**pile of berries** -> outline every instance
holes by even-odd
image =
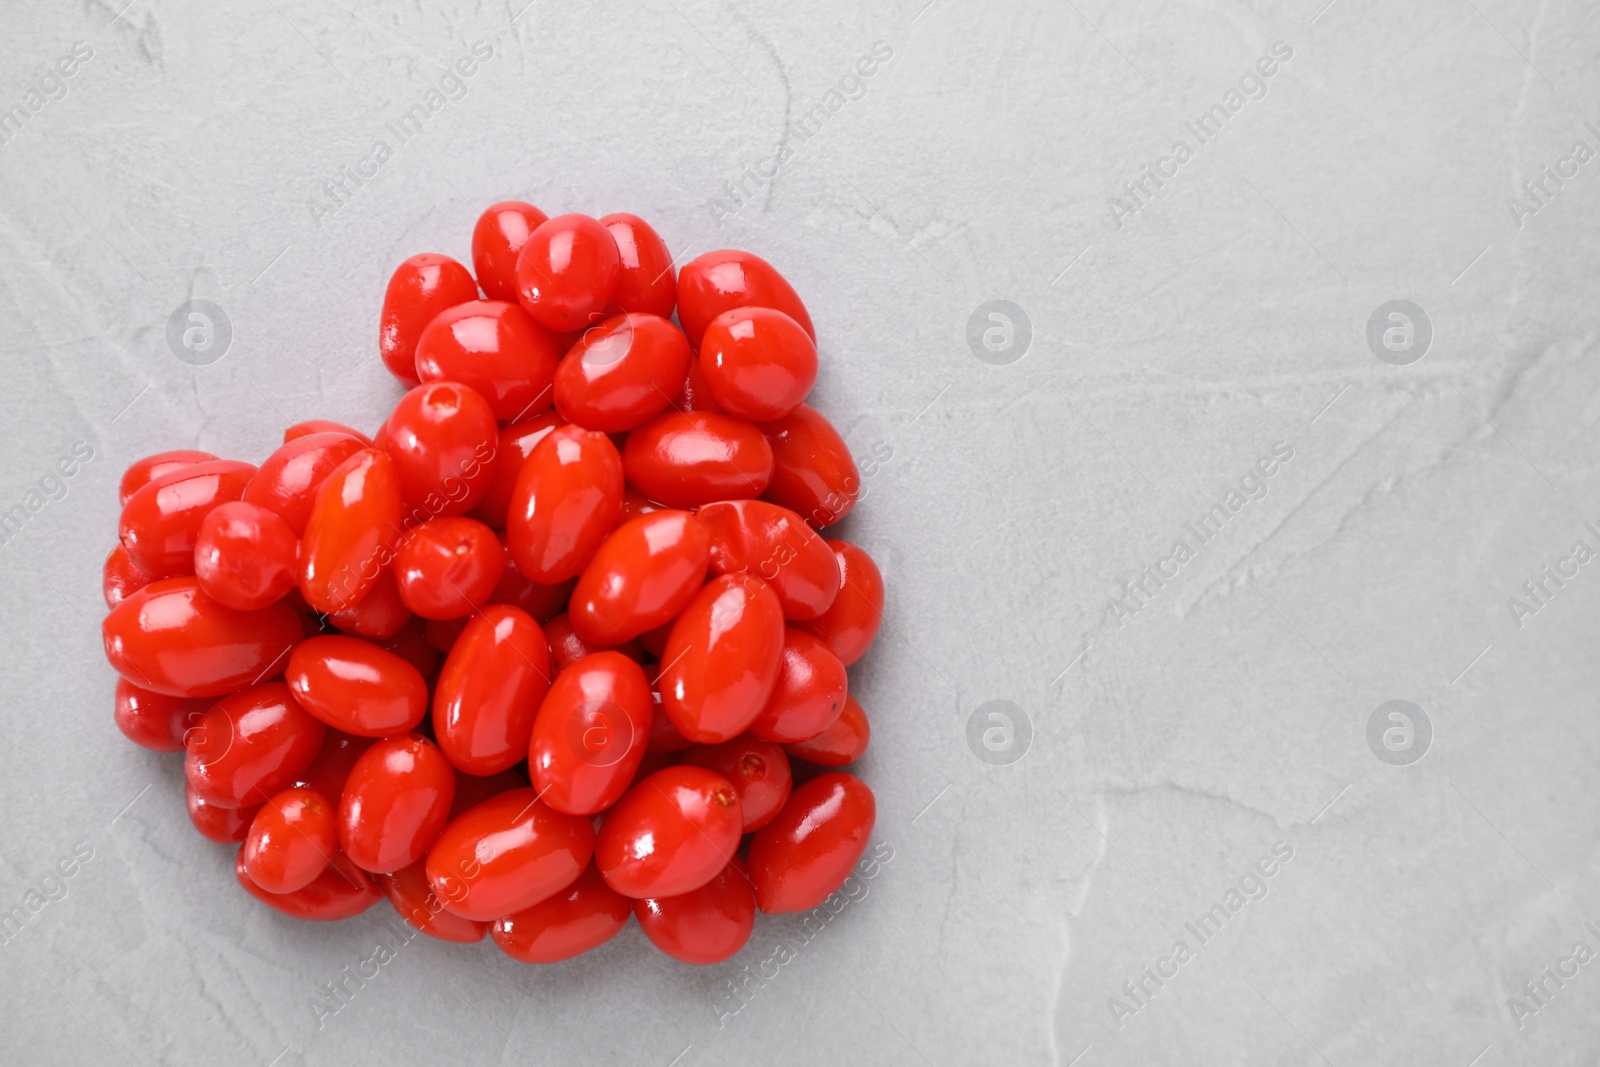
[[[864,550],[817,533],[849,513],[861,490],[856,466],[835,427],[805,402],[818,372],[814,327],[797,293],[767,261],[742,251],[707,252],[677,271],[660,236],[635,215],[547,217],[528,203],[499,202],[480,216],[472,238],[473,272],[442,254],[412,256],[391,277],[381,310],[380,357],[408,390],[373,436],[324,420],[296,424],[259,466],[185,449],[140,459],[122,476],[119,542],[104,564],[104,651],[118,674],[115,720],[126,737],[153,751],[183,752],[188,813],[203,836],[238,847],[236,879],[253,897],[294,918],[336,921],[386,898],[416,930],[447,941],[492,940],[518,961],[552,963],[604,944],[634,916],[657,948],[690,964],[724,961],[748,941],[756,910],[783,914],[816,908],[854,869],[875,824],[873,792],[841,767],[862,756],[870,733],[845,671],[869,649],[883,616],[883,578]]]

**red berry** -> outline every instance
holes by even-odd
[[[322,794],[309,788],[297,787],[278,792],[260,808],[252,820],[240,857],[247,874],[256,885],[270,893],[278,894],[294,892],[310,884],[327,868],[337,848],[334,806]]]
[[[541,902],[497,919],[491,929],[491,937],[505,954],[524,963],[555,963],[593,949],[609,940],[623,928],[631,911],[629,900],[609,888],[591,863],[574,882]]]
[[[694,745],[682,753],[681,762],[712,770],[728,780],[740,797],[744,833],[751,833],[765,826],[782,808],[790,793],[792,778],[788,759],[782,747],[748,733],[729,741],[714,745]]]
[[[710,569],[713,574],[748,572],[768,583],[778,596],[787,620],[814,620],[831,606],[839,590],[841,574],[832,550],[795,512],[764,500],[735,500],[708,504],[696,513],[710,538]]]
[[[283,601],[257,611],[238,611],[219,604],[200,591],[196,578],[169,578],[153,582],[117,604],[101,625],[107,660],[122,677],[142,688],[177,697],[218,697],[241,689],[282,669],[291,648],[304,634],[300,616]]]
[[[622,456],[627,479],[650,499],[675,508],[694,508],[716,501],[759,497],[767,490],[773,476],[773,452],[761,430],[751,423],[717,412],[669,410],[630,433]]]
[[[185,737],[185,776],[201,800],[223,807],[241,807],[265,803],[274,794],[292,786],[311,765],[324,739],[325,726],[299,706],[284,683],[272,682],[246,689],[218,701],[204,714]]]
[[[211,700],[175,697],[141,688],[120,677],[115,688],[115,722],[126,738],[141,746],[154,751],[167,752],[183,751],[185,734],[211,705]]]
[[[347,432],[317,432],[290,438],[265,460],[246,486],[242,500],[274,512],[283,518],[297,537],[303,534],[320,487],[348,458],[369,447],[370,443]]]
[[[841,772],[830,772],[796,787],[780,813],[751,839],[749,867],[760,909],[769,915],[810,910],[828,897],[847,878],[867,845],[875,820],[875,801],[871,790],[858,779]]]
[[[486,775],[505,770],[526,758],[534,718],[549,687],[551,673],[548,646],[538,623],[518,608],[497,604],[472,617],[450,649],[435,688],[432,715],[434,734],[451,765],[466,774]]]
[[[532,780],[545,803],[556,810],[576,814],[595,814],[612,807],[628,788],[645,751],[654,710],[650,689],[643,670],[632,660],[613,650],[589,655],[560,672],[540,706],[533,727],[528,758]]]
[[[108,608],[114,608],[123,600],[156,579],[136,566],[128,555],[126,548],[119,543],[108,555],[102,568],[102,590],[104,599]]]
[[[864,711],[852,695],[846,694],[844,709],[834,724],[815,737],[805,741],[790,743],[784,746],[790,756],[821,766],[834,767],[846,765],[861,757],[868,746],[870,738],[870,726]]]
[[[569,612],[572,628],[586,641],[603,646],[620,644],[674,620],[688,605],[703,584],[709,559],[708,537],[696,518],[684,510],[661,510],[624,522],[602,543],[585,568],[573,590]]]
[[[438,314],[455,305],[478,299],[478,287],[465,267],[447,256],[425,253],[410,257],[399,266],[390,278],[380,314],[379,353],[390,372],[408,387],[416,386],[416,347],[423,330]]]
[[[742,815],[737,793],[725,778],[701,767],[677,766],[661,770],[632,786],[606,815],[595,842],[595,861],[603,877],[612,888],[627,897],[673,896],[699,887],[711,880],[732,859],[742,831]]]
[[[859,473],[847,446],[832,424],[811,406],[802,403],[789,415],[761,426],[773,456],[771,478],[762,495],[764,499],[788,508],[799,514],[811,525],[818,528],[831,525],[849,514],[860,494],[861,484]]]
[[[633,902],[634,913],[649,940],[664,953],[686,963],[701,965],[720,963],[732,957],[747,943],[753,928],[756,908],[754,890],[743,865],[736,857],[705,885],[681,895],[640,899]]]
[[[337,824],[339,844],[354,864],[370,872],[387,873],[406,868],[423,859],[449,819],[457,775],[436,746],[422,735],[411,733],[386,738],[371,745],[353,765],[339,801]]]
[[[552,217],[535,229],[519,252],[515,272],[518,299],[535,321],[552,331],[565,332],[579,330],[599,320],[612,302],[621,280],[622,268],[618,248],[609,231],[594,219],[578,213]]]
[[[418,340],[416,352],[416,376],[422,383],[444,380],[456,381],[476,391],[487,401],[497,420],[512,421],[529,418],[550,407],[551,385],[562,353],[559,338],[534,322],[518,304],[493,300],[469,302],[444,310],[429,323]]]
[[[671,256],[663,240],[645,221],[631,214],[618,213],[601,217],[599,221],[609,231],[617,246],[621,264],[621,277],[613,300],[616,307],[625,312],[638,312],[669,318],[675,308],[677,284]]]
[[[744,307],[722,313],[713,320],[701,340],[699,357],[707,385],[720,408],[732,415],[761,423],[791,415],[810,392],[819,371],[816,347],[812,337],[792,317],[770,308]]]
[[[678,284],[679,319],[691,343],[697,350],[708,326],[719,314],[740,307],[760,307],[771,308],[789,315],[814,339],[815,333],[810,317],[795,290],[770,263],[752,253],[734,250],[720,250],[703,254],[686,264],[679,273]]]
[[[837,558],[841,578],[840,591],[826,612],[813,619],[797,623],[797,627],[807,631],[824,640],[846,666],[854,664],[870,648],[883,618],[885,586],[880,572],[868,553],[849,542],[834,540],[827,543]]]
[[[419,861],[399,871],[377,875],[375,880],[398,914],[417,930],[439,940],[458,943],[475,943],[481,941],[488,930],[488,923],[466,919],[449,912],[432,888],[426,874],[425,861]]]
[[[169,469],[137,490],[123,507],[119,525],[119,537],[134,566],[153,577],[173,577],[194,574],[194,551],[202,521],[218,505],[240,499],[257,468],[247,464],[222,459]]]
[[[534,205],[519,201],[504,201],[489,206],[478,219],[472,235],[472,258],[478,283],[491,300],[514,302],[518,299],[515,272],[519,253],[531,234],[547,220],[547,216]]]
[[[564,425],[551,431],[538,443],[523,464],[514,489],[506,522],[506,542],[518,571],[532,581],[549,585],[577,576],[616,524],[623,496],[623,464],[615,446],[605,434]]]
[[[192,786],[185,782],[184,792],[186,808],[194,827],[203,837],[220,844],[238,844],[244,841],[260,805],[243,808],[227,808],[208,803],[196,794]]]
[[[825,641],[802,630],[788,627],[785,634],[783,653],[777,680],[770,698],[748,729],[756,737],[778,743],[799,742],[815,737],[832,725],[844,708],[848,682],[845,666]]]
[[[134,494],[145,485],[157,478],[172,471],[219,459],[213,454],[195,450],[174,450],[146,456],[130,465],[121,477],[119,493],[119,504],[124,507]]]
[[[358,915],[380,899],[381,895],[369,876],[341,853],[334,853],[328,866],[309,884],[294,892],[278,894],[269,892],[256,884],[245,868],[242,848],[235,862],[236,877],[242,887],[258,900],[290,917],[314,921],[336,921]]]
[[[504,530],[516,482],[524,461],[542,439],[554,428],[565,424],[566,420],[551,410],[505,426],[499,432],[495,460],[489,484],[472,515],[498,530]]]
[[[489,486],[498,438],[498,428],[493,410],[482,396],[467,386],[453,381],[432,381],[412,389],[398,402],[380,434],[379,446],[392,458],[409,525],[440,515],[460,515],[472,510]]]
[[[539,903],[574,883],[593,855],[594,835],[589,818],[557,812],[541,802],[533,788],[508,790],[454,817],[428,852],[425,869],[434,892],[450,912],[472,920],[491,921]]]
[[[606,433],[621,433],[638,427],[667,408],[685,378],[691,356],[687,341],[677,327],[661,316],[626,312],[588,329],[566,355],[555,374],[553,390],[556,410],[571,423]]]
[[[233,501],[214,508],[201,522],[194,551],[194,571],[201,590],[223,605],[244,611],[261,609],[283,598],[297,583],[298,538],[287,522],[270,510],[242,501]]]
[[[750,726],[771,696],[781,664],[785,633],[781,608],[770,586],[747,574],[723,575],[706,584],[674,624],[663,653],[663,668],[659,682],[663,711],[685,738],[702,743],[717,743],[732,739]]]
[[[316,494],[301,542],[299,561],[299,589],[312,609],[326,614],[355,606],[375,583],[381,570],[390,562],[400,535],[401,502],[399,481],[389,454],[376,449],[364,449],[345,460],[322,484]]]
[[[304,709],[330,727],[356,736],[377,738],[404,733],[416,727],[427,711],[427,685],[418,669],[402,657],[365,640],[341,635],[321,635],[301,641],[290,654],[286,674],[287,686]]]
[[[399,545],[393,567],[400,598],[409,610],[426,619],[460,618],[482,609],[496,589],[506,565],[505,551],[491,528],[476,520],[455,515],[428,520],[410,532]]]

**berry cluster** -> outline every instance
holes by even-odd
[[[445,255],[414,255],[392,274],[381,310],[380,357],[408,390],[372,437],[335,422],[300,422],[259,466],[185,449],[143,458],[123,474],[119,543],[104,564],[104,651],[118,674],[115,721],[129,740],[158,751],[185,752],[187,810],[210,840],[238,845],[236,878],[248,893],[289,916],[346,919],[385,897],[420,932],[448,941],[492,940],[518,961],[552,963],[604,944],[635,915],[652,943],[679,961],[724,961],[747,942],[756,914],[810,910],[840,885],[862,854],[875,821],[873,792],[841,767],[862,756],[870,731],[845,672],[871,645],[883,614],[883,578],[864,550],[817,533],[849,513],[861,489],[856,467],[837,430],[806,401],[818,372],[814,327],[797,293],[767,261],[737,250],[705,253],[676,272],[661,237],[635,215],[546,217],[529,203],[502,202],[483,213],[472,236],[473,271]]]

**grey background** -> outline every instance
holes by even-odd
[[[1,511],[20,503],[81,440],[95,455],[5,546],[0,741],[0,903],[9,910],[80,842],[94,856],[0,953],[0,1041],[14,1062],[155,1064],[396,1062],[1274,1064],[1582,1064],[1600,1056],[1600,961],[1590,961],[1533,1015],[1507,1005],[1599,925],[1595,687],[1600,563],[1591,562],[1520,626],[1507,601],[1581,540],[1599,550],[1595,272],[1600,160],[1519,222],[1506,200],[1584,141],[1599,151],[1595,8],[1578,0],[1266,0],[753,4],[723,0],[478,4],[440,0],[12,1],[0,41],[0,105],[11,107],[80,39],[94,56],[0,151]],[[861,772],[880,798],[876,840],[894,851],[877,878],[734,1016],[717,1017],[727,983],[772,954],[779,928],[768,919],[733,963],[693,971],[656,954],[634,926],[593,956],[540,971],[478,948],[413,941],[320,1030],[310,998],[392,936],[383,906],[335,927],[292,923],[244,898],[224,850],[190,831],[177,762],[129,746],[111,724],[112,673],[100,654],[99,565],[114,539],[120,469],[149,451],[189,446],[259,462],[291,420],[325,416],[373,429],[399,393],[375,354],[378,303],[392,266],[419,250],[468,257],[471,223],[488,202],[516,196],[557,211],[636,211],[679,253],[745,246],[777,263],[809,303],[824,360],[816,401],[876,465],[846,531],[881,561],[890,595],[882,638],[851,678],[876,733]],[[1279,41],[1294,55],[1145,207],[1118,226],[1110,203]],[[1108,1004],[1281,841],[1294,857],[1120,1029]],[[318,220],[311,206],[475,40],[495,56],[339,210]],[[1294,456],[1135,616],[1120,618],[1111,600],[1282,442]],[[181,363],[166,345],[167,316],[191,297],[226,309],[232,346],[209,366]],[[1367,318],[1392,299],[1424,308],[1434,339],[1421,361],[1396,367],[1368,350]],[[1433,726],[1427,756],[1397,767],[1368,749],[1368,717],[1388,699],[1413,701]],[[1033,335],[1020,360],[992,366],[967,345],[969,315],[988,299],[1022,307]],[[967,719],[992,699],[1020,707],[1033,741],[1009,764],[976,757]],[[791,130],[881,40],[894,55],[809,138]],[[732,213],[725,184],[787,142],[794,155]]]

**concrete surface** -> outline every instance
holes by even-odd
[[[1600,28],[1581,0],[1291,0],[813,3],[311,0],[15,0],[0,39],[0,108],[23,107],[0,148],[0,318],[8,386],[0,396],[0,510],[22,515],[6,530],[0,737],[0,908],[23,910],[0,946],[0,1039],[8,1062],[36,1064],[697,1063],[1583,1065],[1600,1058],[1600,853],[1596,847],[1600,575],[1595,224],[1600,221]],[[863,459],[868,498],[845,525],[884,564],[891,602],[881,641],[852,677],[876,734],[862,773],[880,796],[874,875],[808,936],[768,920],[733,963],[692,971],[654,952],[635,926],[590,958],[538,971],[480,947],[399,941],[386,906],[332,929],[282,920],[237,891],[226,854],[187,826],[178,763],[128,746],[111,724],[112,673],[100,655],[99,563],[115,538],[117,476],[138,455],[185,445],[259,461],[289,421],[323,416],[373,428],[399,393],[375,353],[377,306],[392,266],[418,250],[467,257],[471,222],[488,202],[512,196],[558,211],[637,211],[680,253],[745,246],[779,264],[810,304],[825,361],[817,396]],[[169,319],[191,299],[215,303],[210,344],[169,345]],[[432,90],[437,104],[403,141],[392,125]],[[332,982],[350,990],[333,1013],[313,1006]],[[477,46],[471,76],[444,79]]]

